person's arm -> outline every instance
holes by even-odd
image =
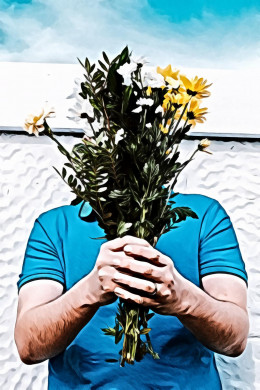
[[[112,280],[115,272],[115,268],[122,261],[119,259],[125,256],[123,252],[119,250],[128,243],[133,243],[149,246],[145,241],[134,237],[126,237],[126,238],[110,240],[102,244],[94,267],[90,273],[78,282],[64,294],[62,296],[62,284],[56,281],[44,280],[32,280],[21,286],[18,303],[17,318],[15,328],[15,340],[21,360],[26,364],[36,364],[55,356],[63,351],[73,340],[84,326],[89,322],[100,306],[107,305],[116,301],[117,297],[114,292],[116,285]],[[31,262],[36,259],[27,257]]]
[[[234,275],[216,274],[203,277],[202,280],[204,291],[189,281],[186,281],[185,298],[182,303],[179,313],[172,313],[195,335],[197,339],[207,347],[215,352],[234,357],[239,356],[244,350],[246,346],[249,329],[249,321],[247,309],[247,288],[245,282],[241,279]]]
[[[82,328],[89,322],[100,306],[95,295],[90,292],[91,285],[89,282],[87,275],[77,283],[69,290],[66,293],[51,301],[39,304],[26,310],[26,308],[19,310],[19,305],[14,337],[21,360],[26,364],[34,364],[39,363],[56,355],[63,351],[73,340]],[[24,295],[23,300],[28,302],[28,294],[37,294],[37,283],[40,284],[42,280],[31,282],[22,287],[19,295]],[[60,287],[62,292],[62,285],[57,282],[44,280],[49,283],[49,288],[53,287],[52,283],[56,285],[56,291]],[[37,298],[33,298],[35,302],[40,300],[39,295]]]
[[[134,245],[126,245],[123,250],[128,254],[134,256],[142,256],[154,264],[146,262],[125,258],[120,265],[131,274],[121,273],[118,267],[113,279],[119,285],[114,291],[119,297],[150,307],[154,312],[164,315],[175,316],[194,334],[197,339],[207,347],[216,352],[233,357],[239,356],[245,350],[249,328],[249,322],[247,310],[247,287],[245,281],[235,275],[218,273],[203,276],[202,281],[204,291],[180,274],[174,266],[172,259],[152,247],[148,248]],[[142,295],[144,291],[149,293],[154,290],[154,282],[157,282],[157,293],[149,298]],[[128,288],[140,289],[140,293],[129,291]],[[148,279],[139,278],[138,273],[145,275]]]

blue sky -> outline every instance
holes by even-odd
[[[172,0],[25,0],[16,1],[0,0],[0,61],[77,63],[77,57],[83,59],[87,56],[94,62],[104,49],[113,58],[126,44],[136,57],[144,55],[152,65],[166,66],[169,62],[177,66],[221,68],[259,68],[260,42],[260,1],[246,0],[191,0],[184,2]]]

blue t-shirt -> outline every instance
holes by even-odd
[[[214,352],[204,346],[175,316],[155,314],[148,324],[152,328],[150,335],[154,350],[161,356],[158,360],[147,354],[142,361],[120,367],[119,351],[122,347],[123,339],[116,345],[112,336],[105,335],[101,328],[114,327],[118,303],[118,298],[114,303],[100,307],[90,321],[78,334],[71,344],[61,353],[50,359],[48,363],[49,372],[48,383],[48,390],[64,389],[141,390],[184,390],[221,389],[221,383],[215,360]],[[83,201],[77,205],[67,205],[55,208],[43,213],[36,219],[28,241],[21,274],[17,283],[18,291],[25,283],[38,279],[53,279],[64,285],[63,294],[90,272],[94,267],[101,245],[106,239],[94,240],[90,237],[102,237],[105,233],[100,227],[89,204]],[[229,216],[218,201],[204,195],[178,193],[173,200],[177,203],[171,207],[187,206],[197,213],[198,219],[189,218],[177,224],[178,228],[162,235],[157,242],[156,249],[173,259],[177,271],[200,288],[202,288],[201,278],[205,275],[216,273],[224,273],[233,274],[244,280],[247,285],[248,278],[235,232]]]

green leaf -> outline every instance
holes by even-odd
[[[125,221],[120,221],[120,223],[118,225],[117,229],[117,233],[119,236],[125,233],[129,230],[132,225],[132,223],[128,222],[130,223],[123,222]]]
[[[64,165],[69,167],[72,168],[73,168],[73,165],[70,163],[65,163]]]
[[[120,57],[119,62],[120,65],[124,64],[126,61],[124,60],[128,59],[129,55],[128,46],[126,46],[121,53]]]
[[[99,60],[98,61],[99,63],[102,68],[106,71],[108,71],[107,67]]]
[[[121,330],[120,331],[116,333],[115,338],[115,344],[118,344],[122,337],[124,333],[124,330],[123,329]]]
[[[58,148],[63,155],[68,156],[66,149],[65,151],[64,148],[59,145],[57,145]]]
[[[100,69],[96,69],[98,70],[94,73],[93,77],[92,81],[93,79],[93,82],[97,82],[99,80],[103,77],[104,77],[104,71],[103,73]]]
[[[58,174],[58,175],[62,177],[61,173],[58,171],[56,167],[52,166],[54,169]]]
[[[85,63],[85,67],[87,71],[88,75],[90,72],[90,63],[87,57],[86,56]]]
[[[92,72],[95,68],[96,64],[95,66],[95,62],[90,68],[90,72],[88,73],[92,73]]]
[[[63,166],[62,171],[62,178],[64,179],[66,175],[66,170]]]
[[[110,335],[115,336],[116,332],[117,331],[113,328],[109,327],[110,328],[101,328],[102,331],[105,332],[106,335]]]
[[[129,86],[127,86],[125,90],[124,90],[122,106],[121,113],[124,113],[127,109],[130,97],[133,91],[132,87],[131,86],[130,84]]]
[[[151,328],[143,328],[140,332],[140,334],[146,334],[150,332],[151,330]]]
[[[73,175],[70,175],[68,178],[68,184],[71,185],[73,180]]]
[[[102,52],[104,59],[109,66],[110,62],[105,52],[104,51]]]
[[[99,188],[97,192],[103,192],[107,190],[107,187],[103,187]]]
[[[77,56],[77,58],[79,62],[82,66],[84,68],[86,67],[84,65],[78,57]]]

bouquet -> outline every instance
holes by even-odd
[[[210,96],[206,79],[196,77],[190,80],[169,65],[163,69],[158,66],[156,72],[144,71],[144,61],[132,61],[127,45],[111,62],[106,53],[102,52],[104,61],[98,60],[97,67],[86,58],[84,64],[78,59],[85,71],[85,79],[81,82],[78,97],[81,101],[80,111],[77,119],[84,120],[87,126],[84,137],[68,152],[54,135],[46,120],[55,114],[53,108],[43,108],[38,115],[28,115],[23,129],[38,136],[40,132],[51,138],[57,144],[59,151],[68,159],[60,172],[54,168],[76,196],[72,202],[75,206],[83,200],[88,201],[96,215],[100,227],[104,229],[105,236],[97,238],[110,240],[127,234],[146,239],[154,248],[161,235],[178,227],[175,225],[189,217],[198,218],[197,214],[188,207],[173,207],[176,194],[172,190],[180,173],[198,151],[213,154],[205,149],[211,144],[206,138],[201,141],[189,159],[182,163],[178,161],[179,154],[178,147],[185,135],[197,122],[203,123],[208,109],[200,107],[202,99]],[[148,321],[156,313],[149,313],[149,309],[135,303],[119,298],[118,311],[115,318],[115,326],[102,329],[105,334],[114,337],[116,345],[123,338],[123,347],[119,352],[121,356],[121,366],[139,361],[148,353],[158,360],[160,356],[153,349],[149,333]],[[146,341],[141,339],[141,335],[145,335]]]

